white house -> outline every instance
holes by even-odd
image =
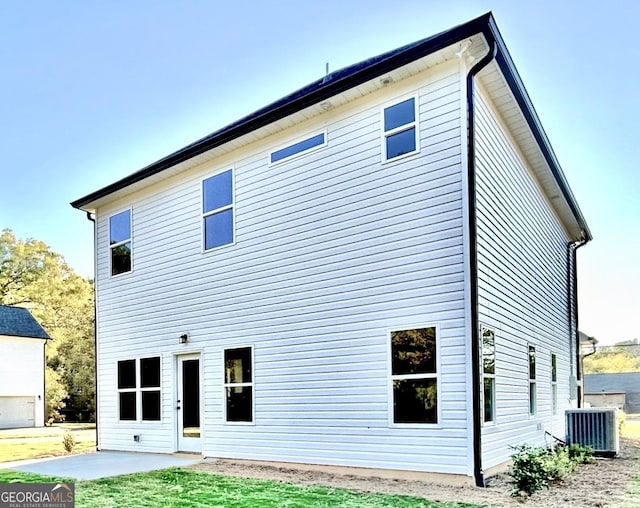
[[[463,475],[482,485],[486,471],[507,461],[513,444],[545,442],[546,433],[564,436],[564,409],[576,405],[576,248],[592,238],[490,13],[460,26],[333,73],[123,179],[71,203],[95,221],[97,307],[98,441],[100,449],[163,452],[190,451],[213,457],[336,465]]]
[[[39,427],[44,426],[44,395],[45,343],[50,337],[26,308],[0,305],[0,356],[3,360],[3,366],[0,370],[0,428]]]

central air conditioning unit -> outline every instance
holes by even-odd
[[[566,440],[568,444],[579,444],[583,446],[590,446],[597,455],[615,456],[619,450],[619,440],[617,410],[616,408],[586,408],[584,409],[574,409],[566,410]]]

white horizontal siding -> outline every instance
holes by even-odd
[[[260,143],[158,184],[99,210],[97,228],[101,446],[166,451],[175,444],[173,354],[201,350],[204,380],[204,454],[212,456],[432,471],[467,474],[467,408],[465,366],[460,104],[458,67],[445,66],[394,85],[356,103],[338,108]],[[433,323],[439,327],[441,421],[435,426],[400,428],[389,425],[388,330]],[[163,354],[163,421],[157,425],[117,423],[115,361],[152,353]],[[201,253],[201,179],[232,166],[235,172],[235,245]],[[223,347],[254,346],[255,424],[226,426],[223,421],[222,355]],[[389,163],[381,163],[381,106],[409,94],[418,94],[420,154]],[[108,274],[107,217],[113,210],[131,205],[133,212],[133,273],[112,278]],[[269,168],[268,150],[321,128],[327,131],[327,147]],[[178,345],[179,334],[189,331],[189,345]],[[132,433],[141,434],[141,443],[133,443]]]
[[[476,94],[476,157],[479,313],[481,322],[496,329],[496,423],[483,426],[483,464],[486,469],[505,461],[513,451],[508,446],[522,443],[543,444],[550,439],[545,431],[563,439],[563,412],[569,405],[569,385],[571,358],[571,330],[568,317],[566,248],[568,236],[531,174],[530,170],[486,96],[480,90]],[[535,346],[537,365],[537,415],[529,418],[528,345]],[[557,355],[558,395],[558,413],[553,416],[551,401],[551,353]]]

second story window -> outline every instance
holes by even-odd
[[[204,250],[210,250],[220,246],[234,243],[233,183],[233,172],[231,169],[203,180],[203,220]]]
[[[270,164],[274,164],[279,162],[285,160],[307,153],[312,150],[321,147],[326,146],[326,140],[325,133],[320,133],[274,151],[270,153]]]
[[[416,102],[414,97],[385,108],[383,112],[384,160],[389,160],[418,151],[417,138],[417,125]]]
[[[111,266],[111,276],[132,271],[132,246],[131,223],[131,208],[112,216],[109,219],[110,254]]]

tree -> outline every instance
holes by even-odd
[[[583,362],[585,374],[606,373],[635,372],[640,372],[640,346],[638,346],[637,339],[634,341],[629,341],[618,343],[611,347],[599,348],[595,354],[585,357]]]
[[[67,265],[62,256],[50,250],[45,243],[34,239],[20,240],[9,230],[5,228],[0,235],[0,304],[26,306],[52,338],[46,348],[47,367],[46,378],[46,394],[47,416],[54,419],[60,418],[60,412],[65,405],[67,411],[93,416],[95,412],[95,389],[93,283],[79,276]]]
[[[59,372],[46,365],[45,370],[45,420],[49,423],[57,421],[62,421],[63,417],[60,410],[66,406],[65,400],[68,394]]]

